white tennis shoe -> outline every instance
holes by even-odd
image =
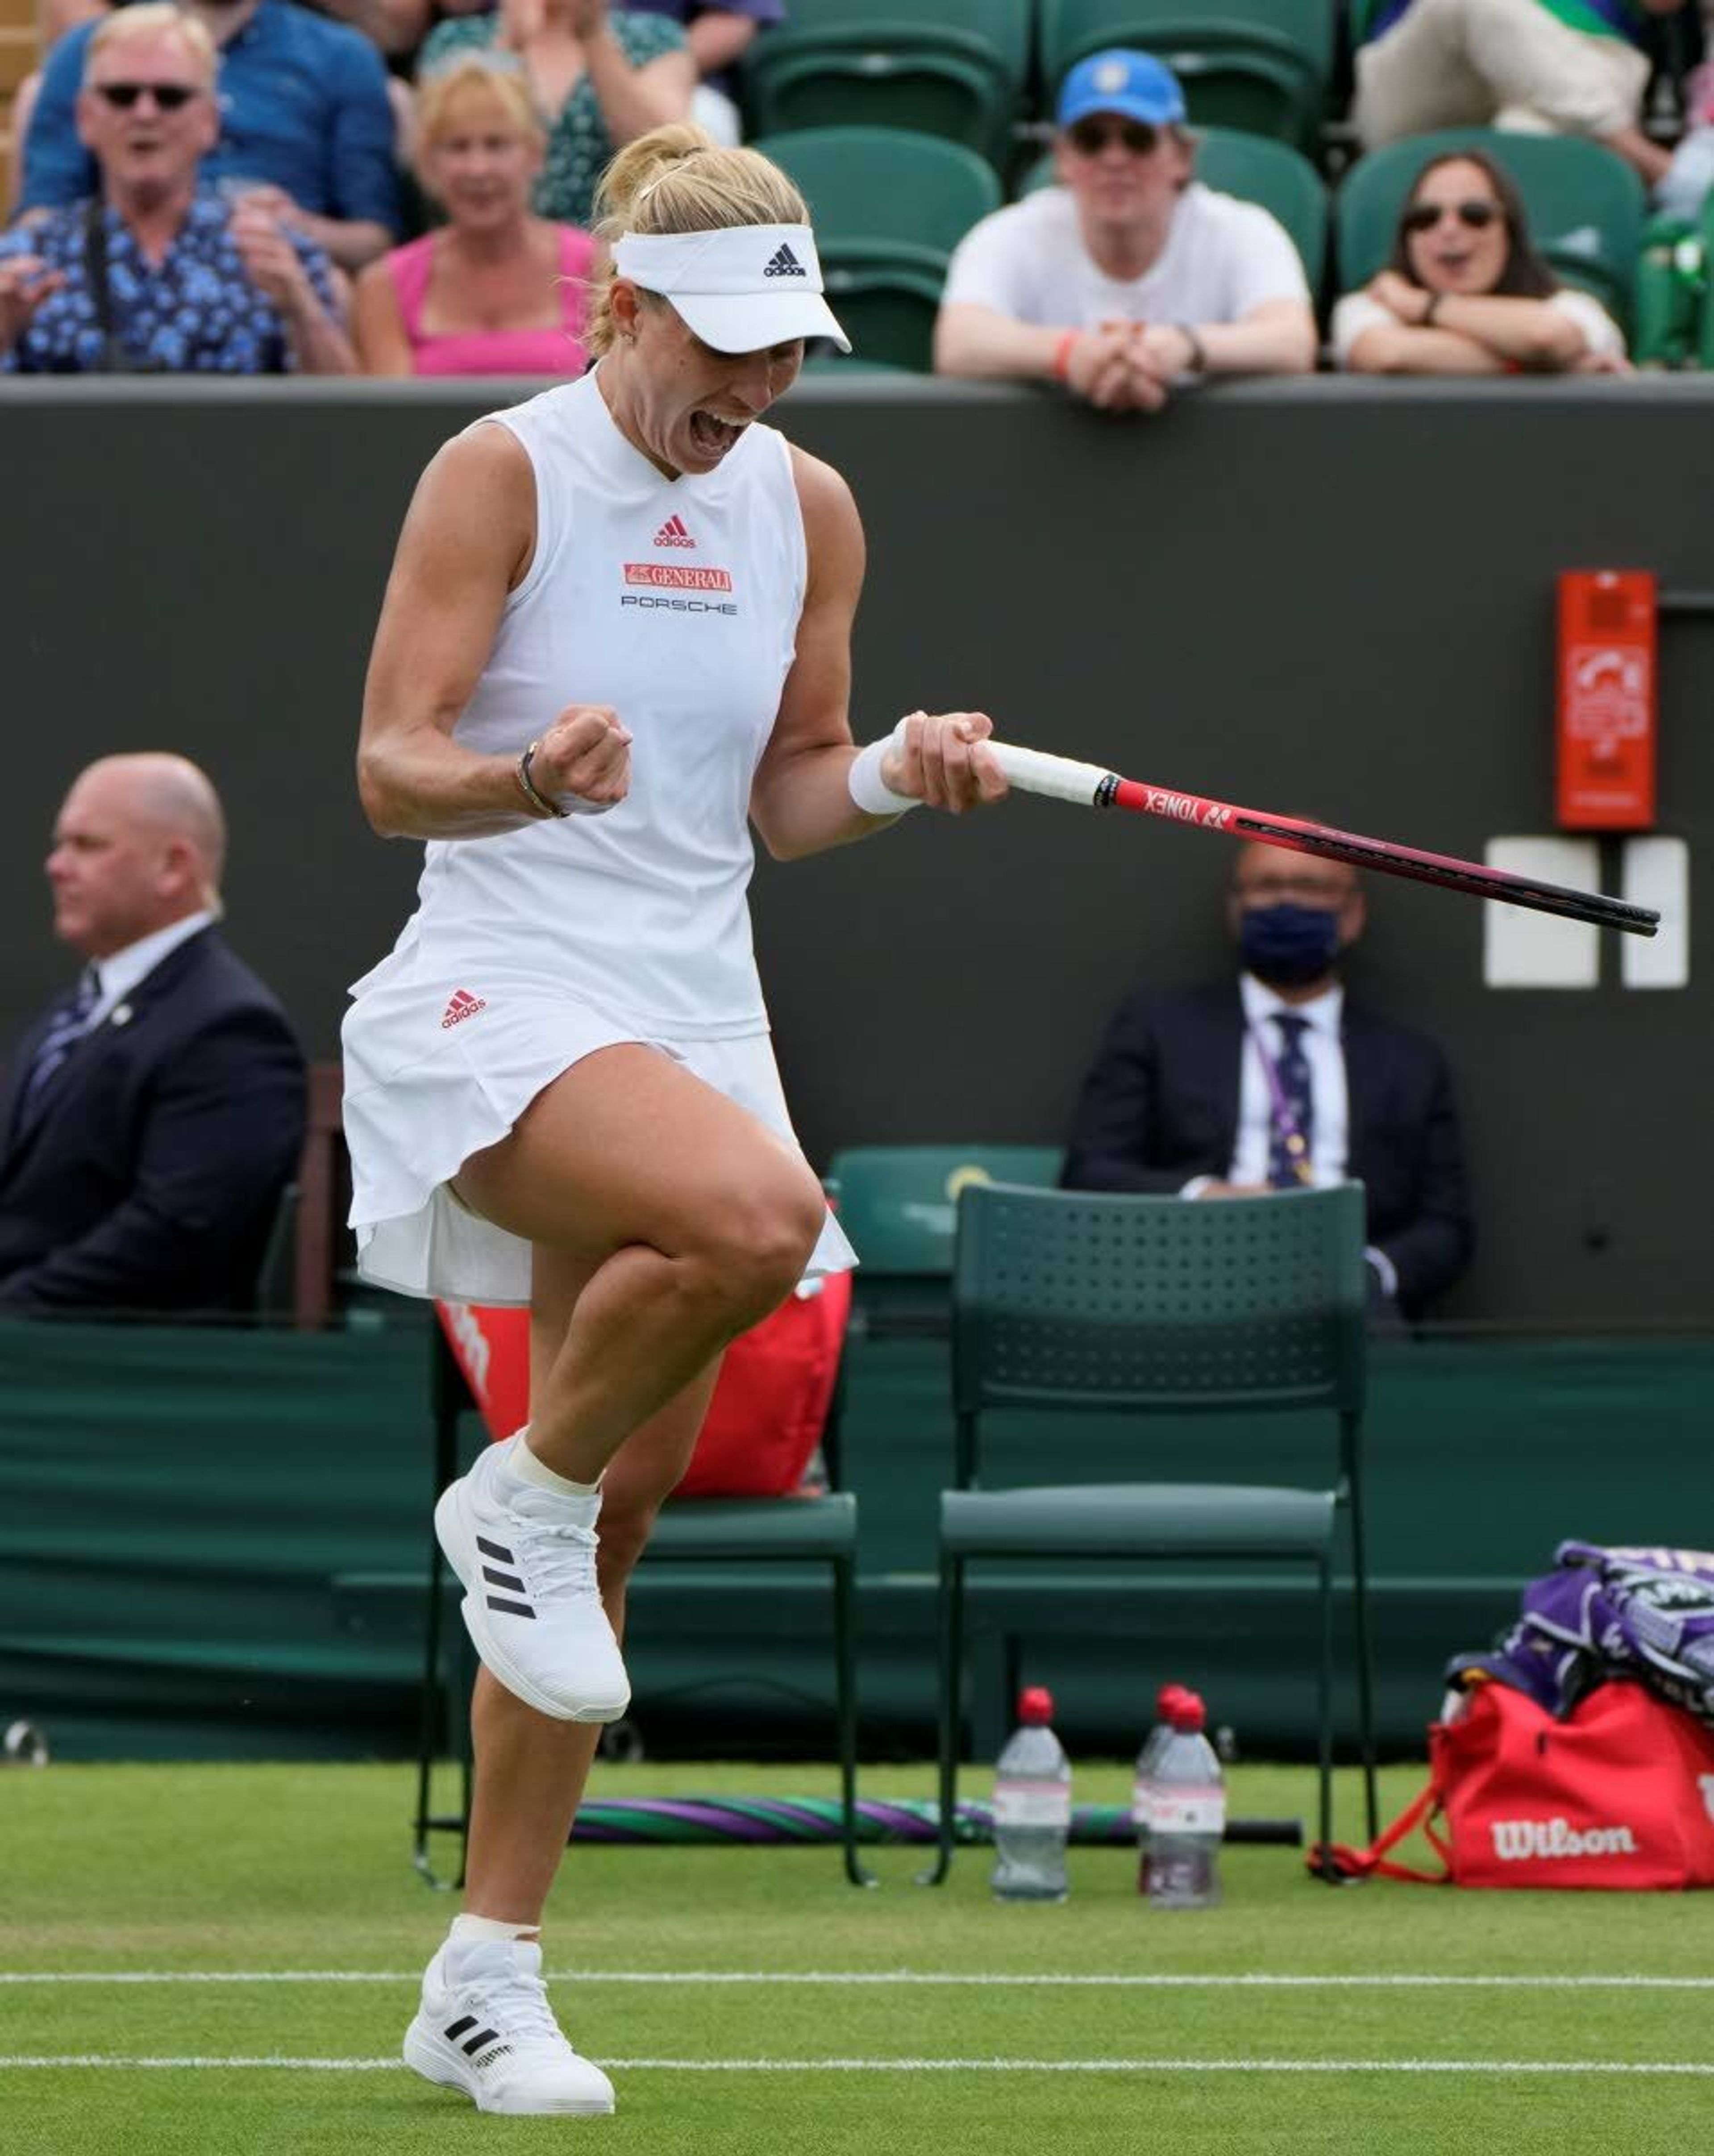
[[[436,1532],[445,1556],[466,1590],[461,1610],[482,1662],[516,1697],[552,1718],[585,1722],[610,1722],[624,1714],[631,1695],[620,1651],[599,1596],[595,1568],[600,1494],[568,1497],[519,1481],[505,1470],[521,1435],[486,1448],[468,1473],[444,1491],[434,1512]]]
[[[554,2019],[540,1974],[541,1952],[538,1943],[518,1940],[444,1946],[430,1962],[423,1979],[420,2007],[403,2040],[404,2062],[432,2082],[463,2090],[482,2112],[516,2115],[603,2116],[614,2111],[614,2089],[605,2073],[575,2051]]]

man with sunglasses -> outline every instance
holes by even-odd
[[[100,192],[88,201],[38,215],[0,239],[0,371],[16,372],[354,372],[326,254],[254,201],[234,205],[198,187],[198,168],[218,130],[212,40],[195,20],[159,0],[145,0],[105,20],[90,41],[87,72],[76,107],[79,131],[100,173]]]
[[[233,187],[315,244],[343,270],[356,270],[393,246],[402,223],[392,106],[382,57],[367,36],[291,0],[184,0],[184,10],[212,39],[219,65],[214,127],[203,152],[204,179]],[[80,90],[93,39],[127,10],[122,8],[77,24],[49,49],[41,73],[21,90],[13,116],[24,145],[18,206],[28,210],[71,205],[91,193],[96,177],[81,121]]]
[[[1451,126],[1491,125],[1588,136],[1607,144],[1653,186],[1670,166],[1670,153],[1641,131],[1640,112],[1652,69],[1647,46],[1650,18],[1677,14],[1686,0],[1353,0],[1352,34],[1357,48],[1353,121],[1366,148]]]
[[[1071,69],[1059,92],[1055,163],[1059,183],[983,218],[959,244],[949,268],[936,336],[936,370],[949,376],[1053,379],[1103,410],[1158,410],[1176,385],[1203,374],[1305,372],[1315,367],[1317,336],[1304,268],[1287,234],[1264,208],[1214,192],[1193,180],[1194,147],[1179,80],[1152,54],[1117,49],[1095,54]]]

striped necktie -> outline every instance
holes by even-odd
[[[56,1008],[34,1051],[19,1098],[19,1122],[27,1122],[43,1104],[51,1082],[87,1030],[100,996],[100,979],[94,964],[85,967],[73,993]]]

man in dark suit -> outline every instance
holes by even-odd
[[[1178,993],[1137,992],[1116,1013],[1081,1091],[1062,1179],[1071,1188],[1178,1194],[1203,1201],[1352,1178],[1367,1189],[1373,1306],[1414,1317],[1465,1268],[1472,1243],[1460,1142],[1448,1070],[1439,1049],[1424,1035],[1347,1000],[1337,966],[1365,925],[1365,901],[1354,871],[1342,865],[1253,844],[1239,851],[1228,908],[1242,968],[1238,981]]]
[[[225,834],[218,798],[203,773],[182,757],[151,754],[104,757],[81,773],[63,803],[48,861],[57,935],[87,961],[76,988],[43,1014],[18,1042],[0,1093],[0,1313],[239,1312],[253,1306],[264,1248],[304,1140],[306,1091],[305,1060],[280,1004],[225,944],[217,928]]]

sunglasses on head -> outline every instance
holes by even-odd
[[[95,90],[110,106],[121,110],[132,110],[146,95],[151,96],[158,110],[166,112],[177,112],[202,94],[200,86],[180,83],[146,83],[118,81],[93,85]]]
[[[1151,124],[1131,119],[1090,116],[1074,122],[1066,131],[1070,146],[1079,153],[1086,156],[1098,155],[1116,138],[1127,151],[1141,157],[1152,153],[1159,141],[1159,131]]]
[[[1417,235],[1434,228],[1445,216],[1451,215],[1469,229],[1480,231],[1499,221],[1502,213],[1500,205],[1491,200],[1470,199],[1455,204],[1422,203],[1412,205],[1404,213],[1403,223],[1405,232]]]

